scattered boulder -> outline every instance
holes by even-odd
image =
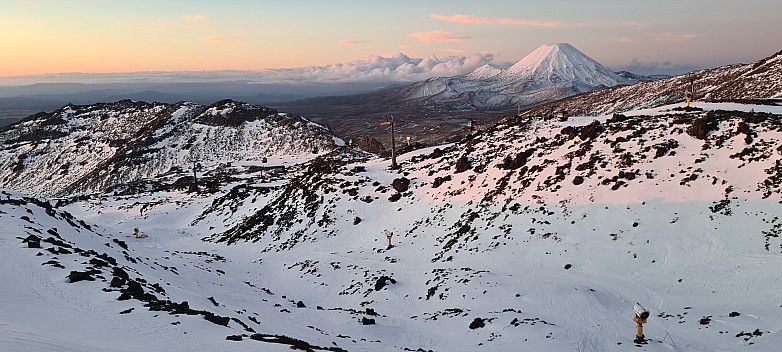
[[[470,169],[471,165],[467,155],[462,155],[457,161],[455,167],[455,173],[461,173],[466,171]]]
[[[402,193],[408,190],[409,188],[410,181],[407,177],[403,177],[401,178],[393,179],[392,186],[397,192]]]
[[[127,245],[124,241],[120,240],[119,240],[115,238],[113,241],[114,242],[124,249],[127,250],[128,250],[128,246]]]
[[[123,278],[115,276],[112,280],[110,284],[110,287],[117,288],[121,287],[125,284],[126,280]]]
[[[687,133],[694,137],[698,139],[705,140],[710,132],[718,129],[718,122],[716,116],[709,114],[702,118],[697,118],[693,120],[691,126],[688,126]]]
[[[390,277],[386,276],[382,276],[376,280],[374,287],[375,291],[379,291],[389,284],[389,282],[392,284],[396,284],[396,280]]]
[[[501,169],[510,170],[515,170],[520,168],[526,164],[529,159],[534,153],[534,149],[528,149],[528,150],[518,153],[515,157],[511,158],[510,156],[506,156],[502,163],[497,166]]]
[[[450,175],[443,177],[437,176],[433,182],[433,188],[437,188],[447,181],[449,181],[452,179]]]
[[[129,278],[129,276],[127,272],[123,269],[119,267],[114,267],[112,273],[113,276],[126,280],[130,279]]]
[[[208,321],[218,325],[227,326],[231,318],[227,317],[223,317],[207,311],[202,311],[199,313],[203,314],[204,319]]]
[[[362,317],[361,321],[362,325],[375,325],[376,323],[375,319],[370,318]]]
[[[127,287],[120,292],[126,293],[132,297],[137,298],[143,295],[144,293],[143,287],[137,282],[133,280],[128,280],[127,285]]]
[[[93,270],[89,270],[84,272],[76,271],[71,271],[67,278],[68,278],[69,282],[73,283],[81,281],[95,281],[95,278],[92,276],[100,272]]]
[[[481,328],[485,327],[485,319],[480,318],[476,318],[470,323],[469,328],[474,330],[475,329]]]
[[[98,268],[108,266],[108,264],[107,262],[97,258],[91,258],[89,262],[93,267]]]
[[[41,243],[41,238],[35,235],[32,235],[32,234],[23,240],[23,243],[27,243],[29,249],[30,248],[41,248],[40,241]]]

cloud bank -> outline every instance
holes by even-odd
[[[439,58],[433,55],[427,58],[416,58],[400,53],[389,57],[374,55],[365,59],[329,65],[282,69],[270,69],[259,71],[222,70],[214,71],[159,71],[104,73],[62,73],[28,76],[0,77],[0,84],[65,83],[166,83],[189,82],[243,81],[259,83],[281,83],[285,84],[308,83],[398,83],[413,82],[439,76],[445,77],[466,74],[481,66],[490,63],[493,59],[493,55],[489,53],[450,56]],[[202,40],[218,43],[236,43],[220,37],[203,37]]]
[[[259,72],[258,81],[262,83],[269,82],[279,83],[284,82],[348,83],[355,82],[413,82],[437,76],[452,76],[466,74],[492,61],[494,56],[488,53],[476,54],[465,56],[449,56],[441,59],[433,55],[427,58],[413,58],[401,53],[388,57],[374,55],[366,59],[337,64],[288,69],[272,69]]]

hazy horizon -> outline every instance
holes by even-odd
[[[540,45],[567,41],[608,68],[643,74],[679,74],[692,70],[761,59],[782,48],[782,38],[770,34],[782,32],[782,25],[778,20],[782,3],[770,0],[754,0],[742,3],[730,1],[662,1],[647,3],[601,0],[583,6],[569,1],[539,2],[492,0],[480,2],[462,1],[421,1],[403,0],[392,3],[337,1],[253,1],[181,1],[151,2],[146,0],[99,3],[83,0],[48,1],[12,0],[0,3],[0,28],[4,44],[0,50],[4,60],[0,75],[6,81],[23,77],[51,78],[64,73],[109,74],[113,73],[186,72],[241,72],[283,75],[290,70],[328,74],[336,71],[335,81],[345,80],[351,71],[402,67],[409,78],[384,75],[382,71],[371,72],[390,81],[460,74],[485,63],[501,66],[517,61]],[[373,65],[374,60],[387,61],[386,65]],[[322,68],[331,72],[318,72],[312,68]]]

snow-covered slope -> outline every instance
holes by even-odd
[[[446,77],[438,77],[415,83],[401,92],[396,99],[426,101],[448,106],[452,109],[496,109],[519,105],[527,106],[593,90],[597,88],[636,83],[610,71],[568,43],[557,43],[540,47],[509,68],[504,70],[487,65],[483,66],[464,76]]]
[[[545,45],[540,47],[502,73],[510,81],[528,80],[533,87],[537,83],[544,87],[549,83],[569,82],[574,85],[582,85],[587,89],[603,86],[612,86],[629,82],[624,78],[607,69],[568,43],[557,43],[559,44]]]
[[[590,92],[542,105],[531,110],[528,115],[543,115],[553,110],[564,110],[576,115],[597,115],[655,107],[684,101],[692,80],[694,87],[696,100],[716,101],[782,98],[782,50],[768,57],[749,64],[737,64],[711,69],[695,71],[688,74],[626,86],[617,87]]]
[[[172,104],[135,102],[126,100],[115,103],[81,106],[69,105],[51,113],[34,115],[0,132],[0,187],[10,188],[48,195],[92,192],[171,172],[191,175],[193,162],[200,163],[204,172],[231,163],[260,163],[263,158],[300,155],[307,158],[312,155],[327,152],[342,144],[325,128],[298,116],[280,113],[272,109],[226,100],[206,106],[189,103]]]
[[[249,174],[240,179],[224,179],[214,194],[183,193],[172,189],[77,202],[59,208],[13,193],[0,194],[0,244],[1,284],[0,349],[31,352],[56,343],[69,351],[192,350],[242,351],[246,350],[377,351],[775,351],[782,340],[782,281],[778,274],[782,267],[782,189],[782,113],[777,106],[703,105],[703,113],[681,114],[668,107],[619,116],[572,118],[567,122],[524,118],[507,120],[460,143],[408,153],[399,157],[401,171],[388,171],[389,162],[343,147],[313,158],[280,180]],[[635,346],[631,306],[638,301],[653,313],[645,326],[647,343]],[[138,227],[150,237],[135,240],[131,228]],[[387,249],[385,230],[393,231],[393,248]],[[75,281],[90,276],[96,281]]]

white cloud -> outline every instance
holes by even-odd
[[[186,82],[236,81],[249,81],[259,83],[282,83],[286,84],[307,83],[388,83],[397,82],[401,83],[418,81],[437,76],[452,76],[466,74],[483,65],[493,61],[493,55],[489,53],[474,54],[465,56],[450,56],[439,58],[433,55],[427,58],[414,58],[401,53],[389,57],[374,55],[365,59],[329,65],[282,69],[270,69],[259,71],[225,70],[205,71],[161,71],[98,73],[66,73],[11,77],[0,77],[0,84],[21,84],[62,82],[77,83],[103,83],[158,82],[163,83]],[[202,37],[201,40],[223,43],[234,43],[234,41],[220,37]]]
[[[493,60],[493,55],[488,53],[474,54],[466,56],[449,56],[441,59],[433,55],[427,58],[413,58],[401,53],[390,57],[374,55],[366,59],[337,64],[287,69],[273,69],[259,72],[258,82],[285,82],[308,81],[326,83],[368,82],[375,81],[398,82],[409,82],[421,80],[437,76],[452,76],[465,74]]]

